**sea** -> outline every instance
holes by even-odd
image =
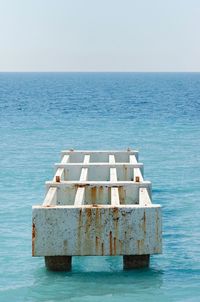
[[[28,301],[32,302],[77,301],[92,302],[173,301],[200,302],[200,73],[78,73],[0,73],[0,227],[0,302],[17,302]],[[153,202],[162,204],[163,228],[163,254],[152,256],[150,268],[131,271],[122,271],[122,257],[73,257],[73,272],[65,273],[54,273],[46,270],[43,257],[31,257],[31,226],[32,206],[43,203],[45,191],[45,181],[52,179],[54,172],[54,163],[60,161],[60,150],[72,149],[113,149],[118,150],[135,149],[140,152],[140,162],[144,163],[146,180],[151,180],[153,189]]]

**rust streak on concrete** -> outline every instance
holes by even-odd
[[[77,250],[80,250],[81,248],[81,243],[82,235],[81,237],[82,231],[82,210],[80,207],[79,214],[78,224],[77,241],[78,241],[77,244]]]
[[[91,190],[91,200],[92,204],[96,204],[96,201],[97,197],[96,199],[97,195],[97,188],[96,187],[92,187]]]
[[[98,253],[99,245],[99,239],[96,235],[95,245],[96,249],[96,253]]]
[[[116,237],[114,237],[114,255],[116,255],[117,248],[116,241]]]
[[[143,254],[144,246],[144,241],[142,238],[141,240],[137,240],[137,244],[138,252],[139,254]]]
[[[85,209],[86,213],[86,231],[90,228],[92,219],[92,212],[91,208],[87,208]]]
[[[119,194],[120,204],[125,204],[125,201],[124,190],[122,186],[119,186],[118,189]]]
[[[35,252],[35,245],[36,231],[35,225],[33,222],[32,227],[32,256],[34,256]]]
[[[85,238],[84,243],[82,238],[82,249],[83,247],[86,254],[87,252],[91,250],[91,246],[93,246],[91,239],[92,216],[92,208],[86,208],[85,211],[86,215],[85,230]]]
[[[119,220],[119,208],[117,207],[116,206],[113,210],[114,227],[114,255],[118,254],[117,253],[117,243],[119,236],[119,222],[118,224]]]
[[[95,214],[95,221],[96,227],[95,225],[96,228],[99,227],[100,220],[99,209],[97,206],[96,208],[95,211],[96,209]]]
[[[143,226],[144,236],[146,236],[146,214],[144,209],[143,220]]]
[[[112,242],[112,231],[110,231],[109,236],[109,243],[110,251],[110,255],[113,255],[113,251]]]
[[[139,255],[140,253],[140,240],[137,240],[137,248]]]
[[[124,254],[123,253],[122,251],[123,245],[123,241],[121,240],[119,240],[120,248],[120,255]]]
[[[103,186],[100,186],[98,190],[98,194],[99,200],[102,204],[103,202]]]
[[[101,247],[101,251],[103,257],[104,254],[104,243],[102,242]]]

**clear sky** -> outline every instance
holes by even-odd
[[[0,71],[200,71],[200,0],[0,0]]]

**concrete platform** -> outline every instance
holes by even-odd
[[[46,265],[50,270],[71,270],[71,256],[85,256],[89,255],[104,256],[112,256],[119,255],[124,256],[124,268],[129,269],[149,266],[149,255],[162,253],[162,242],[161,209],[160,205],[152,204],[151,197],[151,182],[143,180],[143,164],[138,163],[138,151],[74,151],[62,151],[61,163],[56,164],[56,172],[52,181],[46,182],[46,196],[43,204],[34,206],[32,212],[33,223],[32,238],[32,256],[44,256]]]

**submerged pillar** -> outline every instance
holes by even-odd
[[[124,255],[123,258],[123,267],[125,270],[141,268],[145,268],[149,267],[150,259],[150,255],[146,254],[148,255]]]
[[[53,271],[71,271],[72,263],[72,256],[45,256],[45,264],[47,269]]]

